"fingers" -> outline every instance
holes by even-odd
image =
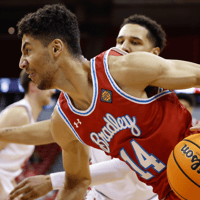
[[[190,128],[191,131],[200,131],[200,127],[196,127],[198,126],[194,127],[196,126]]]
[[[9,199],[9,200],[13,200],[17,197],[19,197],[19,200],[33,200],[37,198],[38,198],[36,191],[35,193],[34,190],[30,190],[29,193],[26,189],[25,191],[22,195],[22,191],[24,190],[20,189],[22,190],[19,190],[15,192],[12,194],[10,194]],[[21,195],[20,197],[18,196]]]
[[[29,187],[27,186],[27,182],[28,181],[24,180],[16,186],[11,192],[9,196],[10,198],[10,200],[14,199],[15,198],[24,193],[26,193],[30,191]]]
[[[31,194],[30,193],[26,193],[28,194],[22,195],[16,199],[23,200],[33,200],[36,198],[32,198]],[[14,200],[15,198],[14,196],[14,198],[10,196],[9,200]]]

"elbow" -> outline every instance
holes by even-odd
[[[89,179],[84,179],[82,182],[84,188],[85,186],[86,190],[91,184],[91,178]]]
[[[87,177],[82,178],[80,182],[83,188],[84,187],[87,189],[91,184],[91,176],[87,176]]]
[[[90,177],[78,178],[70,176],[71,177],[67,176],[67,180],[65,182],[64,186],[66,189],[81,188],[87,190],[87,189],[90,185],[91,183],[91,179]]]

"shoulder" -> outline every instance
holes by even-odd
[[[12,107],[8,109],[2,114],[1,119],[0,126],[4,125],[5,126],[20,126],[25,125],[30,123],[29,115],[28,114],[27,109],[23,106],[14,106],[16,107]]]
[[[65,122],[60,115],[58,111],[57,106],[54,109],[53,113],[52,113],[50,126],[53,137],[58,144],[64,149],[66,149],[68,143],[73,141],[77,139],[71,130]]]

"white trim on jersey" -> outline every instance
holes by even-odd
[[[120,87],[116,84],[109,71],[108,62],[107,63],[108,57],[108,56],[111,50],[117,51],[117,52],[125,54],[127,53],[121,50],[115,47],[114,47],[112,48],[111,48],[105,53],[104,58],[104,66],[107,77],[114,90],[121,96],[135,103],[142,104],[147,104],[152,102],[163,96],[168,94],[172,92],[168,90],[166,90],[162,92],[151,97],[147,99],[143,99],[135,97],[132,96],[128,94],[119,88]]]
[[[79,141],[84,144],[85,144],[81,139],[79,136],[79,135],[75,130],[65,114],[62,110],[60,106],[59,100],[58,99],[57,106],[57,110],[59,114],[61,117],[71,130]]]
[[[72,104],[70,99],[68,95],[67,94],[63,92],[65,98],[68,104],[70,110],[74,113],[81,116],[86,116],[90,115],[93,111],[95,109],[98,96],[98,82],[96,76],[95,60],[92,59],[91,62],[91,73],[93,84],[93,95],[92,102],[90,106],[87,110],[84,111],[76,109]]]

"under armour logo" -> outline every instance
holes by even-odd
[[[74,122],[74,124],[76,127],[77,128],[80,126],[77,124],[82,124],[82,122],[78,119],[77,119],[77,123]]]

